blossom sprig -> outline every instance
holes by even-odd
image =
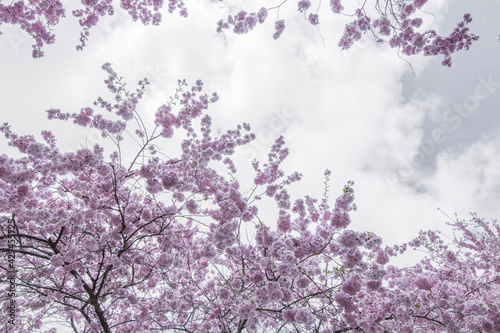
[[[17,25],[23,30],[27,32],[35,41],[32,54],[34,58],[40,58],[44,56],[43,46],[55,43],[55,35],[52,31],[52,27],[58,24],[62,18],[66,18],[66,12],[63,2],[56,0],[28,1],[17,0],[8,5],[0,4],[0,25],[5,23],[10,24]],[[90,33],[90,29],[98,24],[100,19],[106,16],[112,16],[116,9],[113,0],[81,0],[81,8],[72,11],[72,15],[77,18],[82,30],[80,34],[80,44],[76,46],[76,50],[83,50],[87,43]],[[162,20],[161,10],[166,3],[162,0],[121,0],[120,7],[130,15],[133,21],[139,20],[145,25],[159,25]],[[180,16],[184,17],[188,17],[188,12],[183,0],[168,0],[167,5],[169,14],[178,11]]]
[[[344,13],[344,8],[340,0],[331,0],[329,4],[334,14],[343,14],[354,17],[354,20],[346,25],[338,45],[343,50],[349,49],[367,33],[371,34],[378,43],[386,43],[392,48],[397,48],[403,55],[410,56],[422,53],[426,56],[444,55],[442,65],[451,67],[451,54],[460,50],[468,50],[474,41],[477,41],[479,37],[471,33],[466,25],[472,22],[471,14],[465,14],[462,20],[448,37],[440,36],[433,30],[418,32],[424,21],[418,14],[423,12],[421,8],[426,4],[428,0],[418,0],[410,1],[392,0],[386,1],[386,5],[382,6],[378,1],[374,1],[373,10],[379,17],[367,14],[366,8],[369,4],[368,0],[351,15]],[[236,15],[228,17],[227,21],[220,20],[217,25],[217,32],[232,28],[233,32],[240,34],[248,33],[256,27],[257,23],[263,23],[271,10],[279,10],[287,2],[283,2],[277,6],[270,8],[262,8],[257,12],[248,13],[242,10]],[[310,0],[301,0],[297,2],[298,12],[303,13],[311,25],[318,26],[320,22],[319,13],[306,13],[312,5]],[[278,39],[286,28],[285,19],[279,19],[275,22],[273,38]]]
[[[46,44],[53,44],[55,41],[55,36],[52,32],[52,26],[58,24],[61,18],[65,17],[65,10],[63,7],[63,3],[57,0],[47,0],[45,1],[31,1],[26,3],[23,1],[16,1],[8,5],[0,4],[0,25],[5,23],[18,25],[32,37],[35,41],[32,54],[34,58],[38,58],[43,57],[44,53],[41,48]]]

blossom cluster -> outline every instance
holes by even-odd
[[[233,16],[228,16],[227,23],[222,20],[218,21],[217,26],[217,32],[221,32],[225,29],[232,28],[233,32],[237,34],[244,34],[255,28],[258,22],[260,24],[264,23],[268,15],[267,11],[263,6],[258,12],[254,12],[248,13],[245,11],[241,11],[237,14]]]
[[[47,0],[43,1],[31,1],[27,3],[20,1],[13,2],[8,5],[0,4],[0,25],[6,23],[18,25],[30,35],[35,41],[35,45],[33,45],[33,58],[39,58],[44,55],[42,48],[45,44],[52,44],[55,40],[55,36],[51,30],[51,26],[58,24],[61,18],[65,16],[65,11],[62,2],[55,0]]]
[[[23,30],[27,32],[35,41],[32,54],[34,58],[44,57],[43,46],[55,43],[55,34],[52,33],[52,27],[58,24],[66,15],[63,2],[56,0],[27,1],[17,0],[8,5],[0,4],[0,25],[5,23],[10,24],[17,25]],[[77,18],[82,30],[80,34],[80,44],[76,46],[76,50],[82,50],[86,45],[90,33],[90,29],[98,24],[101,17],[114,15],[115,9],[113,5],[114,0],[81,0],[82,8],[76,9],[72,11],[72,15]],[[161,9],[164,7],[164,0],[120,0],[120,7],[130,15],[133,21],[139,20],[145,25],[151,24],[155,25],[159,25],[162,19]],[[188,12],[183,0],[168,0],[168,12],[171,13],[178,10],[181,17],[188,17]]]

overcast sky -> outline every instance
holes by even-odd
[[[284,135],[291,153],[285,167],[290,172],[297,170],[303,174],[304,180],[293,188],[294,194],[321,196],[323,170],[332,169],[331,198],[338,196],[347,180],[354,179],[358,211],[351,215],[354,229],[375,231],[389,244],[407,242],[422,229],[446,229],[446,218],[437,208],[466,219],[472,211],[488,219],[500,217],[500,68],[499,64],[500,0],[453,1],[433,0],[423,8],[437,16],[423,14],[424,24],[447,36],[465,12],[473,15],[471,30],[481,36],[469,51],[454,54],[452,69],[441,66],[442,58],[415,57],[407,58],[415,71],[390,48],[378,45],[367,35],[349,51],[341,51],[337,45],[348,17],[333,15],[325,0],[319,9],[320,23],[317,29],[297,14],[295,2],[284,4],[279,17],[286,20],[287,28],[279,40],[272,39],[275,12],[271,13],[268,21],[246,36],[215,32],[217,20],[242,9],[258,10],[263,2],[211,1],[192,0],[188,2],[189,19],[166,14],[160,27],[146,27],[132,21],[117,7],[115,16],[102,19],[92,32],[84,52],[75,51],[79,36],[78,24],[70,14],[55,29],[57,43],[45,48],[45,58],[35,60],[31,58],[31,40],[15,27],[1,26],[4,35],[0,37],[0,122],[10,122],[16,132],[39,135],[41,130],[49,128],[57,132],[64,150],[76,149],[86,135],[91,142],[101,140],[92,132],[46,120],[45,110],[56,107],[66,112],[75,112],[106,92],[101,64],[109,61],[132,89],[138,80],[146,76],[152,83],[140,108],[147,119],[173,94],[177,79],[186,78],[190,83],[202,78],[208,92],[217,91],[221,100],[209,108],[216,130],[225,131],[242,122],[249,122],[258,139],[237,154],[237,164],[245,171],[254,157],[264,159],[270,146],[277,137]],[[69,1],[68,9],[80,2]],[[0,141],[3,150],[6,142]]]

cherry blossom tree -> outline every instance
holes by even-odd
[[[409,247],[425,249],[427,257],[414,267],[402,269],[388,267],[386,276],[390,287],[403,302],[394,305],[392,317],[408,318],[400,322],[394,321],[393,331],[458,332],[500,332],[500,260],[498,254],[500,250],[500,225],[495,221],[491,224],[473,214],[470,222],[455,220],[450,224],[456,233],[450,244],[442,239],[439,233],[432,231],[422,231],[418,237],[408,244]],[[397,249],[403,253],[406,249],[406,244]]]
[[[213,136],[207,107],[218,100],[217,94],[204,94],[201,80],[190,87],[181,80],[173,97],[156,111],[152,127],[137,108],[148,84],[145,78],[134,91],[129,90],[108,62],[102,67],[109,77],[105,81],[113,99],[97,98],[93,105],[74,113],[65,113],[57,109],[47,110],[48,119],[67,121],[100,132],[111,145],[84,147],[73,152],[61,152],[51,131],[42,131],[43,142],[30,135],[20,137],[6,123],[0,129],[20,157],[0,156],[0,252],[6,254],[0,258],[1,296],[3,303],[1,330],[21,332],[55,332],[54,321],[75,332],[355,332],[500,332],[499,251],[500,227],[494,222],[495,233],[486,222],[474,216],[471,224],[456,221],[453,225],[460,234],[448,245],[434,232],[424,232],[412,242],[391,248],[383,247],[381,238],[373,233],[349,230],[350,213],[355,210],[353,182],[349,181],[334,202],[329,198],[328,183],[331,172],[325,171],[325,191],[321,200],[306,196],[293,200],[288,191],[289,185],[302,179],[298,171],[286,176],[281,165],[289,153],[281,136],[272,146],[265,163],[251,162],[255,174],[250,188],[243,189],[232,157],[237,149],[256,138],[245,123],[219,136]],[[430,256],[412,268],[398,268],[389,264],[390,258],[411,247],[427,249]],[[263,215],[262,205],[271,200],[277,212]]]
[[[345,11],[341,0],[329,0],[329,7],[334,14],[343,14],[353,17],[353,21],[347,24],[338,44],[341,49],[348,49],[366,33],[372,36],[377,43],[386,43],[404,55],[409,56],[421,53],[427,56],[444,55],[443,65],[451,67],[451,54],[462,49],[468,50],[471,45],[479,37],[469,32],[467,25],[472,21],[472,17],[467,13],[448,37],[440,36],[433,30],[422,31],[423,16],[429,16],[423,9],[428,0],[413,0],[409,1],[397,0],[378,0],[364,1],[362,5],[351,13]],[[63,2],[56,0],[32,0],[28,1],[18,0],[7,5],[0,3],[0,25],[5,23],[17,25],[34,39],[33,57],[38,58],[44,55],[42,48],[47,44],[55,43],[55,35],[52,30],[66,14]],[[279,11],[282,6],[290,5],[287,0],[268,8],[263,7],[255,12],[241,11],[217,23],[216,29],[219,33],[226,29],[230,29],[237,34],[244,34],[266,21],[270,13],[275,11],[277,16],[274,26],[273,38],[278,39],[285,29],[286,18],[280,18]],[[130,15],[133,21],[140,21],[145,25],[159,25],[162,19],[162,10],[165,5],[169,13],[177,12],[183,17],[188,17],[188,10],[183,0],[170,0],[166,3],[162,0],[120,0],[120,7]],[[98,24],[100,19],[115,12],[114,0],[82,0],[80,9],[73,10],[72,15],[77,18],[82,29],[79,44],[76,48],[81,51],[87,42],[92,27]],[[322,2],[315,4],[308,0],[299,0],[296,4],[298,13],[313,26],[320,27],[320,19],[317,8]]]
[[[498,257],[500,242],[500,225],[495,221],[491,224],[473,214],[470,222],[456,220],[450,223],[456,234],[451,241],[445,242],[439,232],[431,231],[421,231],[419,236],[409,243],[385,249],[387,255],[394,256],[406,252],[409,248],[423,249],[428,256],[415,266],[400,268],[390,265],[385,265],[383,283],[378,294],[357,287],[358,291],[342,298],[335,298],[343,308],[348,329],[371,332],[500,332],[500,261]]]
[[[1,128],[10,145],[18,149],[24,157],[14,159],[2,154],[0,171],[2,227],[0,251],[13,254],[12,260],[2,257],[2,280],[15,282],[14,290],[9,284],[3,284],[6,307],[10,304],[9,290],[15,293],[16,316],[14,321],[4,320],[2,324],[6,330],[14,323],[19,332],[44,331],[53,320],[64,322],[76,332],[130,332],[164,330],[199,332],[259,331],[292,327],[329,327],[341,317],[332,303],[346,269],[365,264],[382,271],[381,264],[364,259],[379,252],[380,239],[371,233],[344,232],[350,221],[348,213],[354,208],[352,182],[348,183],[331,209],[326,192],[321,204],[309,197],[292,202],[286,187],[302,177],[297,172],[285,177],[280,165],[289,153],[280,137],[272,147],[266,164],[253,163],[255,177],[253,187],[244,193],[234,176],[236,170],[231,158],[236,148],[255,139],[246,123],[218,137],[212,137],[210,129],[211,119],[203,111],[219,97],[215,94],[203,96],[201,80],[189,89],[183,80],[170,103],[160,106],[155,116],[155,127],[149,130],[136,110],[148,82],[142,80],[135,92],[129,92],[108,63],[102,67],[109,75],[106,84],[114,96],[114,103],[99,97],[93,106],[72,114],[53,109],[47,111],[49,119],[71,120],[77,125],[98,130],[118,147],[107,159],[104,155],[104,148],[98,145],[68,153],[59,152],[54,136],[48,131],[41,132],[45,143],[37,142],[33,136],[18,136],[5,123]],[[266,198],[274,199],[278,208],[277,229],[272,229],[259,218],[257,202]],[[159,141],[173,139],[174,132],[185,130],[179,156],[167,156]],[[125,162],[131,147],[125,144],[127,137],[136,141],[138,153]],[[223,176],[218,170],[228,168],[229,176]],[[117,119],[105,115],[113,111]],[[195,132],[195,122],[201,129]]]

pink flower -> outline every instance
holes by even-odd
[[[416,286],[420,289],[426,290],[430,291],[432,289],[432,285],[428,278],[427,278],[423,276],[419,276],[414,282]]]
[[[277,225],[279,231],[283,233],[290,231],[291,227],[291,218],[289,214],[284,214],[286,213],[282,210],[281,210]]]
[[[350,223],[350,218],[347,212],[338,210],[335,210],[332,219],[332,225],[337,228],[343,228],[347,227]]]
[[[308,0],[300,0],[298,3],[298,11],[301,12],[305,12],[311,6],[311,2]]]
[[[283,20],[277,20],[275,23],[274,28],[275,26],[275,32],[273,35],[273,37],[275,40],[279,38],[283,32],[285,28],[285,21]]]
[[[309,22],[313,25],[318,25],[319,23],[319,16],[318,14],[314,14],[310,13],[308,18]]]
[[[33,142],[29,144],[29,145],[26,152],[34,158],[37,159],[41,159],[45,156],[44,151],[45,145],[44,145],[40,143]]]
[[[282,302],[286,302],[285,303],[292,301],[293,297],[293,294],[291,290],[287,288],[281,288],[283,295]]]
[[[333,12],[337,14],[341,12],[344,9],[340,2],[340,0],[330,0],[330,5]]]
[[[371,280],[366,283],[368,289],[373,290],[378,290],[382,284],[383,283],[379,280]]]
[[[355,248],[350,250],[343,256],[344,258],[344,266],[349,268],[353,268],[355,266],[362,260],[363,256],[359,249]]]
[[[307,287],[308,286],[310,282],[309,278],[305,277],[300,278],[297,282],[297,286],[302,289]]]
[[[413,5],[418,8],[420,8],[429,0],[414,0]]]
[[[362,243],[361,242],[360,238],[357,232],[350,230],[345,230],[338,239],[340,244],[345,247],[353,247],[358,246]]]
[[[410,24],[417,28],[418,28],[422,25],[423,21],[421,18],[415,18],[410,21]]]
[[[186,208],[190,214],[196,214],[198,211],[198,205],[195,200],[191,199],[189,199],[186,203]]]
[[[347,280],[342,284],[342,290],[348,294],[353,296],[358,292],[361,290],[361,278],[357,275],[353,275]]]
[[[280,301],[283,299],[284,295],[278,282],[271,281],[266,284],[267,294],[268,292],[269,301],[273,302]]]
[[[446,250],[444,254],[444,256],[447,261],[451,263],[456,261],[457,260],[456,256],[454,252],[450,250]]]
[[[62,255],[58,254],[59,255],[52,255],[50,259],[51,263],[56,267],[62,267],[64,263],[64,261]]]
[[[278,189],[280,187],[277,185],[268,185],[266,189],[266,195],[270,197],[273,197]]]
[[[402,13],[403,17],[405,18],[409,16],[414,13],[416,8],[411,4],[405,4],[404,6],[403,4]]]
[[[263,23],[267,17],[268,15],[267,9],[264,7],[262,7],[257,14],[257,18],[259,23]]]
[[[252,281],[257,284],[258,283],[262,282],[264,279],[264,277],[262,273],[260,272],[255,272],[252,277]]]
[[[310,325],[314,323],[316,321],[316,317],[309,311],[305,309],[298,309],[296,313],[294,315],[294,319],[297,323],[302,324]]]
[[[132,294],[127,297],[128,301],[132,304],[136,304],[138,301],[136,296]]]
[[[162,191],[163,189],[161,182],[157,179],[155,178],[151,178],[153,179],[147,179],[146,184],[146,189],[149,193],[154,194],[156,194]]]
[[[357,23],[358,28],[362,31],[366,31],[366,30],[370,29],[370,18],[369,18],[365,16],[362,16],[358,18]]]
[[[389,262],[389,258],[388,254],[384,251],[378,251],[376,257],[376,262],[381,265],[383,265]]]
[[[295,320],[295,318],[294,318],[297,311],[296,309],[288,309],[283,312],[283,317],[286,322],[294,322]]]
[[[336,302],[348,312],[351,312],[355,310],[356,308],[353,302],[352,301],[352,296],[351,296],[348,294],[341,292],[342,293],[337,293],[334,297]]]
[[[98,16],[94,14],[89,14],[86,19],[80,22],[83,27],[90,27],[95,26],[98,22],[99,21],[99,17]]]
[[[265,247],[269,247],[273,244],[274,240],[274,236],[271,233],[268,226],[261,225],[257,230],[256,233],[256,243]]]
[[[228,300],[231,295],[230,291],[229,291],[225,288],[221,288],[219,291],[219,295],[222,300]]]
[[[168,190],[169,189],[173,188],[178,183],[178,179],[177,175],[173,172],[167,172],[162,178],[162,184],[164,188]]]

